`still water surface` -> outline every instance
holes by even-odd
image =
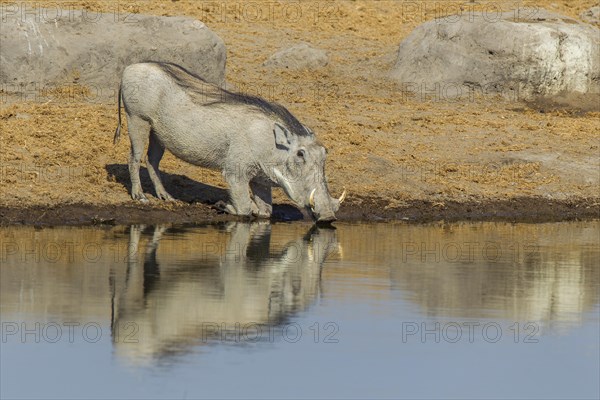
[[[272,225],[264,222],[202,226],[143,226],[92,228],[48,228],[14,227],[1,229],[0,317],[2,325],[0,348],[0,398],[237,398],[325,397],[348,398],[598,398],[600,394],[599,298],[600,280],[599,222],[539,224],[471,223],[418,225],[396,224],[337,224],[337,230],[318,229],[302,223]]]

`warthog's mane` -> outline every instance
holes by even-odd
[[[312,134],[300,123],[296,117],[283,106],[277,103],[272,103],[258,96],[254,96],[245,94],[232,92],[209,83],[199,76],[176,64],[165,62],[149,62],[156,65],[173,79],[175,83],[187,93],[197,105],[206,106],[225,105],[229,104],[240,105],[245,105],[263,113],[283,124],[291,132],[299,136],[308,136]]]

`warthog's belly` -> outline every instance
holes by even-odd
[[[213,169],[221,169],[223,168],[229,146],[229,139],[224,135],[216,135],[209,125],[207,126],[200,121],[190,120],[169,121],[164,119],[157,121],[153,121],[153,130],[157,137],[164,147],[177,157],[189,163],[200,166]]]

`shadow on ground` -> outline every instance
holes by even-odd
[[[204,184],[193,180],[183,175],[173,174],[161,171],[161,179],[166,190],[176,199],[190,204],[199,203],[219,208],[217,202],[228,202],[229,196],[226,189]],[[272,220],[279,221],[291,221],[300,220],[305,217],[298,208],[288,204],[273,204],[273,211]],[[105,168],[109,177],[121,184],[129,194],[131,190],[131,183],[127,164],[108,164]],[[144,193],[149,194],[155,197],[156,194],[147,170],[145,167],[140,167],[140,179]]]
[[[183,175],[173,174],[161,171],[161,178],[166,189],[175,199],[189,203],[201,203],[209,205],[213,205],[219,201],[228,201],[228,194],[226,189],[208,185],[192,180]],[[105,167],[109,177],[114,178],[116,182],[120,183],[130,194],[131,188],[131,182],[127,164],[110,164]],[[147,170],[145,167],[140,167],[140,177],[144,193],[156,196],[156,194]]]

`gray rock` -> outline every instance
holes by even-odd
[[[598,108],[600,89],[600,30],[593,26],[542,10],[519,9],[519,13],[507,12],[492,18],[476,13],[433,20],[419,26],[400,44],[395,65],[390,76],[401,82],[406,91],[438,97],[472,96],[477,93],[486,95],[499,93],[514,99],[536,102],[548,101],[571,107]]]
[[[581,20],[587,23],[591,24],[600,25],[600,6],[595,6],[583,12],[580,15]]]
[[[0,84],[5,92],[18,91],[19,86],[32,90],[76,83],[90,87],[93,92],[114,92],[126,65],[146,60],[174,62],[181,65],[212,83],[221,84],[224,79],[226,52],[223,41],[201,22],[191,18],[179,17],[160,17],[135,14],[106,14],[89,12],[84,10],[34,8],[35,13],[5,12],[0,27]]]
[[[313,48],[307,43],[301,43],[279,51],[271,56],[264,64],[265,66],[294,69],[314,69],[326,66],[329,61],[327,54],[324,50]]]

